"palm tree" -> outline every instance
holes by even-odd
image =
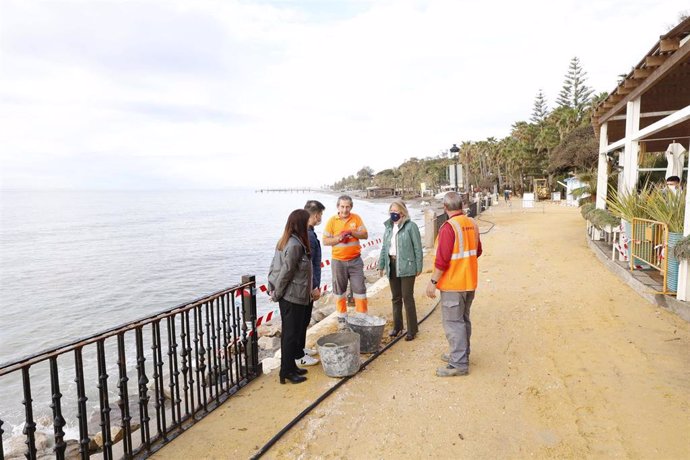
[[[596,170],[590,170],[575,175],[575,177],[581,182],[585,184],[571,191],[573,197],[579,200],[595,203],[596,201],[598,177]]]

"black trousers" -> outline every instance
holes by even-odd
[[[295,361],[301,340],[300,337],[304,321],[304,313],[307,306],[293,303],[284,299],[280,299],[279,304],[282,320],[281,343],[281,360],[280,377],[284,377],[292,373],[298,369]]]
[[[414,285],[416,276],[398,277],[396,274],[396,259],[390,258],[390,272],[389,281],[392,297],[393,317],[394,329],[399,330],[403,329],[402,309],[404,304],[407,326],[407,334],[412,335],[416,335],[418,331],[416,308],[414,296]]]
[[[306,333],[310,322],[313,309],[313,301],[311,301],[305,309],[304,319],[302,324],[302,328],[300,332],[300,340],[296,354],[296,359],[302,358],[305,355],[304,350],[306,343]]]

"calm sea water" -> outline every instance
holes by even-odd
[[[242,275],[256,274],[258,285],[265,283],[275,244],[281,233],[287,216],[293,209],[302,207],[307,199],[319,199],[326,207],[324,221],[335,212],[336,196],[322,193],[256,193],[252,190],[215,191],[85,192],[0,192],[0,362],[7,362],[182,303],[239,283]],[[382,236],[388,203],[355,200],[353,211],[363,216],[371,239]],[[0,418],[8,419],[2,404],[22,400],[14,388],[4,388],[0,378]],[[258,292],[259,314],[276,308],[266,295]],[[330,269],[324,269],[322,281],[330,285]],[[330,258],[330,248],[324,247],[324,258]],[[316,231],[321,239],[322,224]]]

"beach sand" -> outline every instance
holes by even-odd
[[[584,223],[577,209],[548,204],[524,211],[514,199],[512,209],[500,204],[480,217],[496,224],[483,238],[484,255],[480,259],[480,283],[472,310],[473,334],[469,376],[439,379],[434,370],[444,364],[438,356],[447,350],[439,306],[422,325],[415,341],[400,341],[344,385],[288,432],[263,458],[485,458],[690,458],[690,393],[690,324],[644,300],[600,264],[586,245]],[[279,385],[277,373],[262,376],[156,454],[157,458],[249,458],[294,417],[337,381],[324,375],[320,366],[309,367],[308,381],[299,385]],[[416,282],[418,317],[423,318],[436,303],[422,294],[430,273],[428,269]],[[389,292],[386,288],[371,298],[370,312],[390,318]],[[491,225],[480,222],[483,232]]]

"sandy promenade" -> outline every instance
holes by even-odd
[[[472,311],[473,329],[470,373],[467,377],[439,378],[433,375],[446,344],[438,308],[421,326],[418,338],[411,342],[400,341],[332,395],[282,438],[263,458],[373,459],[378,458],[635,458],[690,459],[690,324],[643,299],[602,266],[586,246],[584,224],[577,209],[550,205],[524,213],[514,200],[513,208],[497,207],[481,216],[497,225],[483,238],[484,254],[480,259],[480,284]],[[224,405],[159,452],[157,458],[248,458],[333,383],[318,366],[309,368],[308,382],[298,385],[279,385],[276,372],[260,377]],[[422,295],[429,272],[420,277],[416,289],[420,319],[436,303]],[[387,289],[372,298],[372,313],[391,316]]]

